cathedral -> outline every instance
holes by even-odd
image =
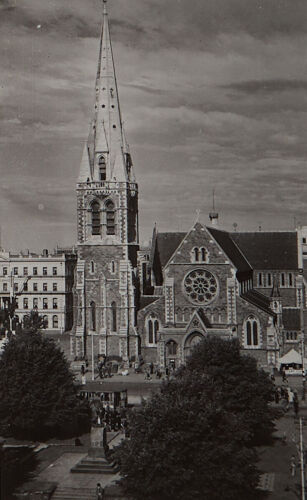
[[[298,346],[300,339],[300,314],[304,298],[301,255],[297,230],[288,232],[230,233],[217,228],[217,213],[210,214],[212,224],[206,227],[197,220],[187,233],[160,233],[155,226],[150,248],[139,250],[138,215],[138,188],[133,170],[133,164],[123,128],[106,5],[105,1],[95,91],[95,105],[88,139],[84,149],[76,188],[78,236],[76,274],[74,290],[74,326],[71,338],[71,352],[78,358],[90,353],[128,362],[140,357],[160,367],[171,366],[175,368],[185,361],[191,350],[205,335],[239,339],[243,349],[256,357],[260,365],[276,365],[279,356],[289,348]]]

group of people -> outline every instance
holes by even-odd
[[[126,416],[126,412],[125,408],[116,409],[112,409],[108,404],[105,408],[104,406],[95,407],[95,415],[94,417],[96,425],[105,427],[107,431],[121,431],[127,433],[128,425]]]
[[[284,403],[285,409],[288,412],[289,408],[293,408],[296,417],[298,415],[299,409],[299,402],[297,390],[293,390],[288,386],[277,386],[275,390],[275,404]]]

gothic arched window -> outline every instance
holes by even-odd
[[[108,200],[105,205],[106,209],[106,231],[107,235],[114,235],[115,233],[115,214],[114,203],[110,200]]]
[[[166,344],[166,346],[168,355],[176,355],[177,353],[177,343],[175,341],[171,340]]]
[[[100,208],[100,204],[96,201],[94,201],[91,206],[92,226],[92,235],[100,235],[101,233],[101,224],[100,217],[101,219]]]
[[[203,262],[207,262],[208,253],[206,249],[203,247],[199,250],[201,250],[201,261]]]
[[[94,301],[93,300],[90,304],[91,324],[91,329],[94,331],[96,331],[96,305]]]
[[[99,180],[101,181],[105,181],[106,179],[106,164],[104,156],[100,156],[98,160],[99,174]]]
[[[46,314],[43,318],[43,320],[44,328],[48,328],[49,320],[48,322],[48,317]]]
[[[198,262],[199,260],[199,250],[197,247],[193,249],[194,259],[195,262]]]
[[[116,332],[117,330],[117,309],[116,302],[113,301],[111,305],[111,330],[112,332]]]
[[[153,345],[157,344],[158,338],[159,325],[159,321],[153,315],[148,319],[147,323],[148,337],[148,344],[152,344]]]
[[[258,347],[259,345],[259,331],[260,329],[258,320],[253,316],[251,316],[246,320],[245,325],[245,345],[248,347]]]

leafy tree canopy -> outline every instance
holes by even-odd
[[[132,412],[130,416],[131,439],[123,442],[117,451],[125,486],[136,498],[161,499],[237,500],[238,498],[251,499],[257,495],[258,472],[256,466],[257,456],[251,444],[255,437],[255,422],[252,417],[254,406],[253,396],[262,408],[256,418],[263,425],[267,422],[272,425],[268,412],[267,405],[271,397],[272,383],[262,372],[258,372],[255,363],[249,358],[241,355],[237,342],[219,340],[208,338],[196,347],[185,367],[179,370],[173,379],[163,385],[161,391],[142,404],[141,409]],[[245,395],[254,390],[252,397]],[[262,391],[256,387],[259,382]]]
[[[40,333],[31,328],[27,330],[23,330],[11,338],[5,346],[0,362],[0,430],[2,434],[8,433],[20,438],[35,439],[42,439],[57,435],[76,434],[89,426],[89,410],[87,404],[78,400],[73,380],[73,376],[69,370],[68,364],[63,354],[53,341],[45,337]]]

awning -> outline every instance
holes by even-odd
[[[278,362],[279,366],[282,364],[298,364],[302,365],[302,358],[301,354],[296,351],[295,349],[291,349],[288,353],[283,356],[284,357],[279,358]],[[307,366],[307,360],[305,357],[304,360],[304,365]]]

